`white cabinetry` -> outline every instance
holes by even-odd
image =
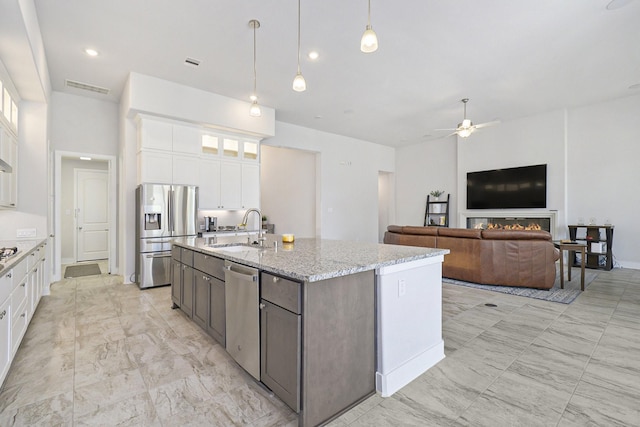
[[[247,209],[253,207],[260,207],[260,191],[259,187],[260,179],[260,172],[258,164],[252,164],[242,163],[242,207]]]
[[[259,207],[260,197],[259,140],[233,135],[217,133],[201,128],[140,116],[138,120],[138,183],[148,182],[153,183],[195,185],[199,186],[199,209],[246,209],[252,207]]]
[[[206,209],[213,210],[222,208],[220,199],[221,193],[221,163],[219,160],[205,159],[200,159],[199,171],[200,175],[199,186],[199,205],[200,209]]]
[[[4,303],[0,303],[0,383],[4,380],[10,366],[11,358],[11,345],[10,347],[11,339],[11,322],[10,297]]]
[[[44,290],[46,277],[45,271],[45,251],[46,243],[43,243],[24,259],[5,272],[0,278],[0,385],[4,381],[14,356],[18,349]]]
[[[162,121],[139,118],[138,123],[138,183],[151,183],[197,185],[199,180],[198,167],[198,156],[200,152],[200,130],[196,128],[178,125]]]
[[[17,184],[17,142],[13,134],[5,129],[3,124],[0,127],[0,158],[11,167],[11,171],[0,172],[0,207],[16,208]]]

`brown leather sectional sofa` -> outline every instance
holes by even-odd
[[[550,289],[554,284],[556,272],[555,264],[559,257],[559,251],[553,245],[550,232],[542,231],[488,230],[389,225],[383,243],[426,247],[445,248],[450,250],[450,254],[445,255],[443,266],[443,277],[483,284],[528,287],[542,289]]]

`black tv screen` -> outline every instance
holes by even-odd
[[[547,164],[473,172],[467,173],[467,209],[500,209],[523,208],[546,208],[546,176]]]

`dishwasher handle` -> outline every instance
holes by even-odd
[[[233,269],[234,265],[227,265],[225,266],[226,274],[234,275],[240,279],[241,280],[250,280],[254,282],[258,282],[258,277],[257,270],[254,272],[237,271]]]

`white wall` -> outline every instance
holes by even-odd
[[[74,239],[75,217],[74,213],[75,203],[75,169],[108,170],[108,162],[104,161],[85,161],[77,159],[67,158],[62,158],[61,181],[61,186],[62,190],[61,199],[61,235],[59,236],[61,243],[61,255],[63,264],[75,261],[75,254],[74,250],[75,246]]]
[[[53,92],[51,99],[51,125],[50,136],[52,150],[57,150],[80,153],[109,155],[118,156],[118,104],[107,101],[57,92]]]
[[[565,219],[566,213],[565,205],[566,185],[565,174],[566,166],[565,145],[565,112],[561,110],[502,123],[496,126],[486,128],[478,131],[468,138],[458,138],[458,176],[457,205],[459,211],[466,211],[466,172],[542,164],[547,164],[547,210],[558,210],[557,232],[562,236],[567,224]]]
[[[587,223],[592,216],[601,224],[608,218],[616,226],[614,237],[614,257],[618,265],[630,268],[640,268],[640,253],[636,249],[640,231],[637,219],[640,203],[633,186],[640,181],[640,169],[637,164],[640,153],[640,141],[634,125],[640,115],[640,95],[583,107],[556,111],[502,123],[498,126],[482,129],[466,139],[459,139],[456,152],[437,140],[440,149],[431,142],[397,149],[396,181],[398,224],[421,224],[424,211],[424,200],[428,191],[442,186],[447,191],[452,183],[456,183],[452,196],[456,202],[453,206],[451,218],[452,226],[457,226],[458,212],[466,210],[466,172],[538,164],[548,164],[547,209],[558,211],[558,238],[569,236],[567,226],[582,217]],[[451,172],[441,169],[444,165],[456,174],[451,178]],[[421,199],[413,197],[422,190]]]
[[[378,242],[378,171],[395,172],[395,150],[390,147],[276,121],[276,136],[263,140],[263,144],[272,146],[292,148],[317,152],[316,181],[317,208],[316,221],[319,225],[315,235],[323,238],[373,242]]]
[[[17,209],[0,210],[0,240],[16,240],[16,229],[29,228],[36,228],[37,238],[45,238],[49,235],[47,218],[48,210],[48,174],[47,105],[43,103],[22,101],[19,106],[18,159],[18,166]]]
[[[275,224],[275,230],[276,234],[292,233],[297,237],[315,237],[316,227],[316,154],[308,151],[288,149],[262,145],[260,154],[261,172],[260,176],[261,198],[261,210],[263,215],[267,215],[269,223]]]
[[[423,225],[427,195],[432,191],[439,190],[451,194],[451,201],[450,212],[456,212],[457,178],[457,160],[456,141],[455,137],[449,137],[409,146],[398,148],[396,152],[396,205],[397,225]],[[450,225],[453,227],[457,226],[457,215],[450,213]]]
[[[640,254],[638,250],[640,239],[640,199],[638,187],[640,183],[640,137],[637,130],[640,116],[640,95],[570,110],[568,116],[568,184],[567,188],[568,212],[567,216],[570,223],[577,223],[578,218],[583,218],[587,224],[593,216],[598,224],[603,224],[608,218],[614,226],[613,252],[615,263],[627,268],[640,269]]]

